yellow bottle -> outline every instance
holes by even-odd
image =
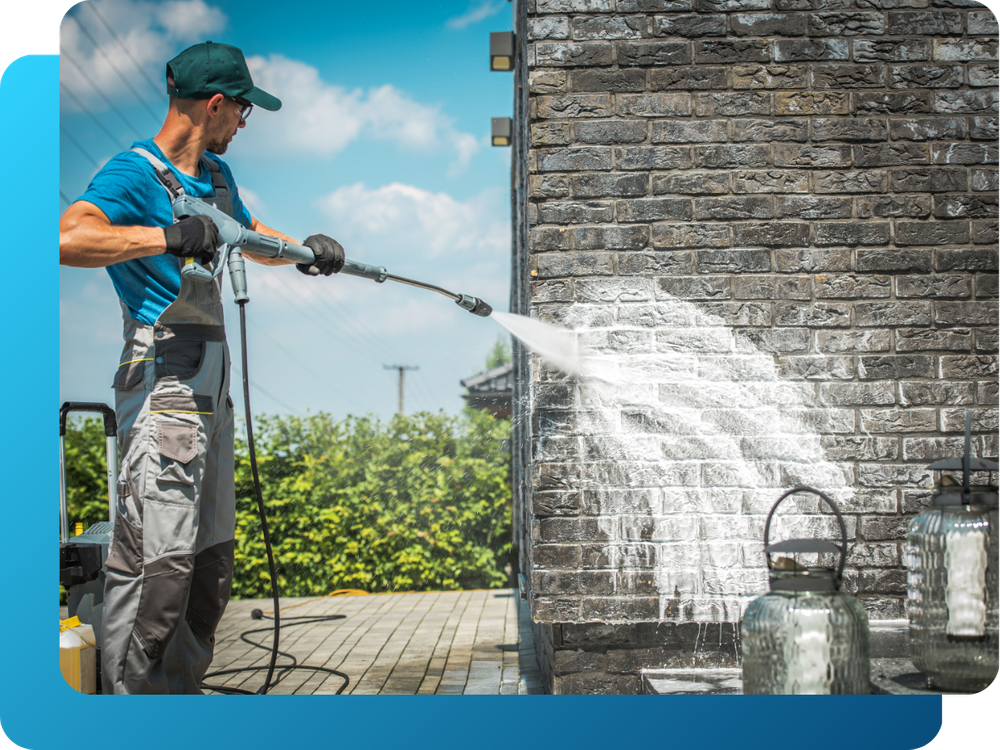
[[[88,694],[96,693],[96,641],[91,624],[82,624],[77,616],[60,622],[60,667],[63,677],[70,686],[81,693]]]

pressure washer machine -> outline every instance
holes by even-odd
[[[68,617],[78,617],[82,623],[90,624],[93,628],[98,650],[100,649],[105,577],[105,564],[113,530],[117,500],[118,454],[117,439],[117,423],[114,410],[106,404],[87,402],[65,402],[60,410],[60,583],[67,591]],[[102,415],[106,444],[108,503],[108,520],[95,523],[80,534],[70,537],[67,500],[65,442],[67,418],[71,412],[95,412]]]

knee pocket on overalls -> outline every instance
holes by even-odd
[[[135,490],[135,486],[129,474],[129,457],[127,456],[122,462],[122,468],[117,485],[117,505],[112,539],[106,564],[109,569],[132,576],[138,576],[142,570],[143,556],[143,532],[142,528],[143,510],[142,502]]]
[[[144,569],[142,587],[133,630],[147,656],[153,660],[162,658],[165,648],[176,631],[182,616],[182,610],[191,581],[194,556],[190,554],[169,555],[147,563]]]

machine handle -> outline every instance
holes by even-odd
[[[66,432],[67,415],[72,412],[93,412],[102,414],[103,418],[105,437],[117,437],[117,424],[115,412],[110,406],[97,402],[65,402],[60,409],[60,436],[65,438]]]

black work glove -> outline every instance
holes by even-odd
[[[316,276],[321,274],[327,276],[340,271],[345,261],[345,252],[341,244],[326,235],[311,235],[302,244],[314,251],[315,257],[312,263],[295,264],[299,271],[307,275]]]
[[[212,260],[220,243],[219,236],[219,231],[215,223],[208,216],[196,215],[185,218],[170,226],[164,228],[166,243],[166,252],[182,258],[193,257],[200,259],[203,264]]]

